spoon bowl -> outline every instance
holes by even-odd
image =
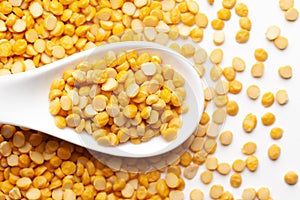
[[[110,155],[137,158],[154,156],[162,154],[172,150],[180,145],[189,138],[197,126],[202,115],[204,104],[204,99],[202,83],[196,71],[190,62],[181,55],[166,47],[156,44],[148,42],[134,42],[121,42],[104,45],[85,51],[81,52],[39,68],[23,73],[7,76],[0,77],[0,123],[25,127],[36,130],[89,149]],[[76,133],[74,129],[69,128],[59,129],[54,123],[54,118],[48,111],[49,104],[48,95],[52,81],[62,76],[63,72],[68,69],[73,68],[83,61],[93,61],[102,57],[107,51],[111,50],[117,53],[126,51],[134,49],[139,53],[145,52],[158,54],[162,57],[163,63],[172,65],[174,69],[184,77],[185,81],[186,96],[185,99],[188,104],[190,110],[186,113],[181,115],[182,119],[182,127],[179,129],[177,138],[171,142],[167,142],[160,136],[151,139],[150,141],[139,144],[132,144],[129,142],[112,147],[99,146],[92,136],[87,133]]]

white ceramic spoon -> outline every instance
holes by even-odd
[[[7,76],[0,77],[0,123],[25,127],[43,132],[69,142],[103,153],[117,156],[128,157],[147,157],[159,155],[167,152],[175,148],[184,142],[192,133],[195,129],[199,121],[203,111],[204,101],[202,83],[193,67],[189,61],[179,54],[168,48],[157,44],[146,42],[120,42],[102,46],[79,53],[73,55],[39,68],[23,73]],[[186,79],[185,87],[187,92],[186,100],[190,109],[186,114],[182,115],[182,128],[178,131],[178,136],[173,142],[167,142],[160,136],[138,145],[131,144],[130,142],[113,147],[107,147],[99,146],[92,136],[86,133],[77,133],[71,128],[60,129],[55,126],[53,117],[48,110],[49,104],[48,95],[51,83],[55,79],[60,78],[66,69],[74,68],[78,63],[85,60],[90,61],[103,58],[106,52],[110,50],[117,52],[127,51],[125,50],[135,49],[139,52],[143,52],[156,53],[162,56],[163,63],[170,64]]]

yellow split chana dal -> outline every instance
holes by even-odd
[[[278,127],[275,127],[271,129],[270,134],[271,138],[275,140],[281,139],[283,135],[284,130],[282,128]]]
[[[285,173],[284,178],[285,182],[290,185],[293,185],[297,184],[298,180],[298,174],[295,172],[293,171],[289,171]]]
[[[257,119],[256,115],[255,115],[251,113],[250,113],[246,115],[243,121],[243,128],[246,133],[251,133],[256,127],[257,123]]]
[[[269,112],[265,113],[261,118],[261,122],[262,120],[263,125],[268,126],[272,125],[275,121],[276,119],[275,115],[273,113]]]
[[[73,128],[78,132],[85,131],[92,135],[99,145],[108,146],[113,146],[130,141],[137,142],[148,141],[152,136],[160,134],[167,141],[173,141],[177,136],[177,132],[181,125],[181,121],[180,114],[187,112],[188,108],[184,101],[186,93],[184,86],[184,79],[168,64],[161,65],[162,59],[157,55],[150,55],[147,53],[139,54],[134,50],[116,54],[111,51],[107,52],[103,59],[92,62],[83,62],[77,65],[75,69],[69,70],[65,72],[62,79],[54,80],[51,86],[51,90],[49,94],[50,104],[49,109],[51,114],[55,116],[56,125],[61,128],[65,126]]]
[[[279,157],[281,153],[281,149],[280,146],[279,146],[276,144],[272,144],[268,149],[268,155],[271,160],[277,160]]]
[[[225,146],[227,146],[231,144],[233,139],[233,133],[230,131],[223,131],[220,135],[219,139],[221,144]]]
[[[288,46],[288,40],[287,38],[283,36],[278,36],[280,37],[277,37],[274,41],[275,46],[280,50],[283,50],[287,48]]]
[[[214,19],[209,19],[205,10],[195,0],[168,0],[158,1],[136,0],[129,1],[111,0],[94,1],[80,0],[75,2],[59,1],[38,1],[4,0],[0,3],[0,75],[14,74],[27,71],[102,44],[130,40],[145,40],[167,45],[170,40],[189,39],[193,42],[199,43],[205,40],[205,30],[209,22],[215,30],[212,41],[216,46],[224,44],[227,28],[223,30],[228,20],[238,15],[240,29],[236,34],[236,41],[241,44],[249,40],[252,28],[248,6],[235,0],[207,1],[212,7],[219,3],[223,8],[217,7]],[[0,124],[1,131],[0,140],[1,165],[0,180],[0,199],[125,199],[187,199],[182,190],[188,188],[183,178],[193,178],[199,166],[206,162],[208,154],[212,154],[216,151],[218,134],[214,130],[214,125],[208,129],[211,119],[215,124],[224,123],[224,107],[228,115],[234,116],[238,114],[238,103],[232,100],[230,95],[241,93],[242,85],[234,78],[246,69],[246,62],[237,56],[232,59],[232,65],[226,69],[221,60],[217,55],[213,62],[219,62],[211,72],[213,81],[218,81],[224,78],[228,81],[228,89],[213,91],[213,94],[206,95],[205,107],[214,102],[218,108],[212,117],[207,111],[203,115],[192,145],[167,169],[166,177],[162,177],[163,169],[145,174],[139,174],[127,172],[115,172],[95,159],[83,148],[69,144],[30,130],[12,126]],[[125,77],[124,69],[134,64],[132,59],[115,70],[107,70],[107,81],[101,83],[105,91],[103,95],[96,95],[93,102],[87,97],[98,92],[98,88],[85,86],[67,96],[63,90],[76,82],[71,71],[65,73],[63,78],[55,83],[49,96],[51,100],[50,113],[55,115],[55,123],[60,129],[72,124],[78,132],[85,130],[92,132],[97,128],[92,122],[85,122],[82,116],[94,116],[93,109],[100,113],[94,118],[98,125],[107,126],[114,123],[111,116],[105,112],[107,106],[112,113],[117,107],[110,104],[110,90]],[[127,82],[125,93],[137,102],[127,104],[129,99],[123,93],[116,98],[124,108],[123,113],[130,123],[137,124],[140,120],[154,122],[159,116],[148,107],[160,108],[161,97],[150,95],[144,100],[150,105],[143,107],[139,101],[144,98],[143,94],[136,94],[136,85]],[[206,68],[202,65],[207,59],[207,54],[203,48],[195,49],[193,45],[187,44],[183,46],[173,43],[172,48],[195,62],[200,77],[204,76]],[[144,139],[134,138],[145,131],[142,125],[137,131],[130,135],[120,131],[117,135],[96,131],[95,136],[107,134],[108,138],[98,139],[103,144],[110,144],[114,141],[139,143],[147,140],[156,133],[146,131]],[[231,168],[237,173],[241,173],[246,166],[251,171],[255,171],[258,166],[258,159],[248,151],[249,156],[245,161],[236,159]],[[266,32],[266,37],[279,49],[284,50],[288,45],[288,39],[280,35],[280,28],[274,27]],[[298,19],[298,11],[294,6],[294,0],[279,0],[279,6],[284,12],[285,20],[294,21]],[[243,192],[242,199],[260,199],[271,200],[269,188],[260,188],[257,192],[251,188]],[[236,199],[230,192],[224,191],[223,186],[213,184],[209,192],[212,199],[229,200]],[[219,137],[220,143],[226,146],[232,142],[233,135],[232,131],[224,131]],[[207,197],[204,190],[195,189],[190,192],[190,199],[200,200]],[[284,80],[292,77],[292,67],[280,67],[278,73]],[[283,180],[291,185],[297,183],[298,175],[294,172],[287,172]],[[164,132],[166,137],[171,140],[174,136],[180,120],[176,118],[171,123],[174,129]],[[284,133],[281,128],[275,127],[269,132],[272,139],[280,139]],[[281,106],[287,102],[287,95],[281,90],[276,93],[276,100]],[[227,163],[219,163],[216,169],[220,174],[226,175],[230,169]],[[240,174],[234,174],[228,180],[234,188],[241,184]],[[260,89],[255,88],[246,92],[251,99],[257,99],[260,95]],[[205,171],[200,179],[207,183],[212,182],[213,172]],[[135,81],[140,84],[146,79],[140,71],[133,74]],[[169,101],[170,91],[165,90],[163,101]],[[187,108],[174,110],[176,117]],[[75,75],[81,81],[85,81],[81,73]],[[117,131],[117,126],[111,126],[110,131]],[[74,100],[80,108],[73,108]],[[168,118],[172,114],[168,111],[164,117]],[[159,125],[164,128],[163,124],[155,123],[156,130]],[[259,72],[254,76],[261,77],[263,73]],[[123,89],[117,87],[113,89],[119,92]],[[250,122],[244,125],[253,128]],[[115,121],[122,124],[122,118]],[[162,80],[158,75],[154,80]],[[259,55],[259,59],[266,57]]]
[[[231,175],[230,179],[230,183],[232,187],[237,188],[241,186],[242,182],[242,177],[239,173],[235,173]]]
[[[271,92],[265,92],[267,93],[263,94],[261,101],[261,102],[264,107],[271,107],[269,106],[273,105],[274,101],[275,97],[274,99],[274,94]]]

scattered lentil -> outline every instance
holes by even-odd
[[[254,188],[245,188],[242,193],[242,199],[245,200],[255,200],[256,196],[256,192]]]
[[[235,71],[239,72],[243,72],[245,70],[246,66],[245,62],[242,58],[236,57],[235,56],[232,60],[232,66],[235,70]]]
[[[201,181],[205,184],[209,184],[212,180],[213,179],[213,175],[212,171],[208,170],[203,171],[200,175],[200,177]]]
[[[221,185],[212,185],[210,189],[209,194],[212,199],[219,199],[223,193],[224,191],[224,187]]]
[[[232,80],[234,81],[230,81],[229,84],[229,92],[233,94],[237,94],[241,92],[243,86],[241,82],[237,80]]]
[[[254,100],[258,98],[260,94],[260,90],[258,86],[256,85],[250,85],[247,89],[247,93],[248,97]]]
[[[279,67],[278,71],[278,75],[279,74],[281,78],[286,79],[288,79],[292,77],[292,70],[291,66],[287,65],[288,66],[283,66]]]
[[[275,121],[275,119],[276,119],[274,114],[270,112],[268,112],[264,114],[261,118],[262,123],[266,126],[268,126],[272,125]]]
[[[226,80],[231,81],[233,81],[235,79],[236,75],[235,69],[232,67],[225,67],[223,70],[223,74],[226,79]]]
[[[239,24],[241,28],[249,31],[251,30],[252,26],[251,20],[247,17],[241,17],[239,20]]]
[[[185,168],[184,171],[184,177],[190,180],[194,178],[196,175],[198,171],[199,167],[198,165],[194,164],[192,165],[191,165]]]
[[[211,25],[213,29],[218,30],[222,30],[224,28],[225,24],[223,20],[219,19],[214,19],[211,21]]]
[[[261,200],[268,200],[270,197],[270,191],[269,189],[265,187],[262,187],[258,189],[256,194],[258,199]]]
[[[241,17],[246,17],[248,14],[248,8],[246,4],[242,3],[238,3],[237,5],[236,3],[235,10],[236,14]]]
[[[232,100],[230,100],[226,105],[226,111],[228,115],[233,116],[237,115],[238,111],[239,111],[239,107],[236,101]]]
[[[281,148],[276,144],[272,144],[268,149],[268,155],[271,160],[277,160],[279,157],[281,152]]]
[[[209,57],[212,63],[217,64],[221,63],[221,62],[223,58],[223,53],[222,49],[218,48],[216,49],[215,49],[211,52],[210,57]]]
[[[218,160],[217,158],[213,156],[208,156],[210,157],[207,157],[205,164],[207,169],[212,171],[217,169],[218,165]]]
[[[268,53],[263,49],[262,48],[259,48],[255,49],[254,55],[256,60],[262,62],[266,61],[268,57]]]
[[[251,75],[255,78],[259,78],[263,76],[264,72],[264,63],[262,62],[257,62],[252,66],[251,71]]]
[[[246,115],[243,121],[243,128],[246,133],[250,133],[255,129],[257,122],[257,120],[256,115],[255,115],[251,113],[250,113]]]
[[[229,193],[231,192],[226,191],[221,195],[220,200],[234,200],[233,194]]]
[[[203,200],[204,195],[202,191],[198,189],[193,189],[190,193],[190,200]]]
[[[224,8],[231,9],[235,6],[236,2],[236,0],[222,0],[222,5]]]
[[[248,30],[244,29],[240,29],[239,32],[238,30],[235,37],[237,42],[241,44],[245,43],[249,40],[250,34]]]
[[[235,173],[231,175],[230,179],[230,183],[232,187],[236,188],[240,187],[240,186],[242,183],[242,177],[239,173]]]
[[[233,139],[233,135],[231,131],[223,131],[220,135],[219,139],[221,144],[225,146],[226,146],[230,145]]]
[[[284,180],[287,184],[292,185],[293,185],[297,184],[298,180],[298,176],[296,172],[292,171],[287,171],[289,172],[286,172],[284,176]]]
[[[246,164],[244,160],[238,159],[236,159],[232,164],[232,169],[236,172],[240,173],[241,172],[245,169]]]
[[[282,138],[283,134],[283,132],[284,132],[282,128],[278,127],[273,127],[270,132],[270,135],[272,139],[277,140],[281,138]]]
[[[231,170],[231,166],[227,163],[219,163],[217,169],[218,172],[222,175],[228,175],[229,174]]]
[[[278,37],[274,40],[274,42],[275,46],[279,49],[282,50],[286,49],[288,45],[288,39],[286,37],[280,36]]]
[[[218,45],[222,45],[224,43],[225,39],[225,34],[224,32],[220,30],[216,30],[213,35],[213,40],[214,44]]]
[[[266,38],[271,41],[272,41],[279,37],[281,33],[281,29],[277,26],[273,25],[271,26],[269,26],[266,31],[265,34]]]
[[[246,155],[251,155],[255,153],[257,148],[257,147],[256,143],[252,142],[248,142],[244,144],[242,148],[242,152]]]
[[[294,0],[280,0],[279,3],[279,7],[283,10],[285,11],[293,7],[294,5]]]
[[[251,155],[247,157],[246,160],[246,166],[249,170],[253,172],[254,170],[255,172],[258,167],[259,162],[257,157],[253,155]]]
[[[266,107],[270,107],[274,102],[274,94],[271,92],[267,92],[262,96],[262,100],[261,101],[263,106]]]
[[[289,21],[296,21],[298,19],[299,13],[299,12],[296,8],[292,7],[293,8],[289,8],[285,13],[285,18]]]

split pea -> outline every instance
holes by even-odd
[[[240,186],[242,183],[242,177],[239,173],[235,173],[231,175],[230,179],[230,183],[232,187],[236,188],[240,187]]]
[[[273,25],[271,26],[269,26],[266,31],[265,34],[266,38],[271,41],[272,41],[279,37],[281,33],[281,29],[277,26]]]
[[[209,184],[212,180],[213,179],[213,175],[212,171],[208,170],[206,170],[200,174],[200,178],[203,183],[205,184]]]
[[[292,171],[287,171],[289,172],[286,172],[284,176],[284,180],[287,184],[292,185],[293,185],[297,184],[298,180],[298,174],[296,172]]]
[[[221,144],[225,146],[226,146],[230,145],[233,139],[233,135],[231,131],[225,131],[221,133],[219,139]]]
[[[279,76],[284,79],[288,79],[292,77],[292,67],[288,65],[287,66],[283,66],[279,67],[278,72]]]
[[[280,36],[278,37],[274,40],[275,47],[276,46],[279,50],[283,50],[287,48],[288,44],[288,39],[286,37]]]
[[[246,91],[249,98],[253,99],[254,100],[258,98],[260,94],[260,88],[256,85],[250,85],[247,89],[247,91]]]
[[[242,148],[242,152],[246,155],[251,155],[255,153],[257,148],[257,147],[256,143],[252,142],[248,142],[244,144]]]
[[[243,121],[243,128],[246,133],[250,133],[255,129],[257,122],[257,120],[256,115],[255,115],[251,113],[250,113],[246,115]]]
[[[219,199],[223,193],[224,191],[224,187],[221,185],[212,185],[210,189],[209,194],[212,199]]]
[[[279,157],[281,152],[281,148],[277,145],[276,144],[272,144],[268,149],[268,155],[271,160],[277,160]]]
[[[270,112],[268,112],[264,114],[261,118],[262,123],[266,126],[268,126],[272,125],[275,121],[275,119],[276,119],[274,114]]]
[[[270,107],[274,102],[274,94],[271,92],[266,92],[262,97],[261,101],[263,106],[266,107]]]
[[[271,138],[275,140],[277,140],[281,138],[282,138],[283,132],[284,132],[282,128],[278,127],[275,127],[271,129],[270,134]]]

